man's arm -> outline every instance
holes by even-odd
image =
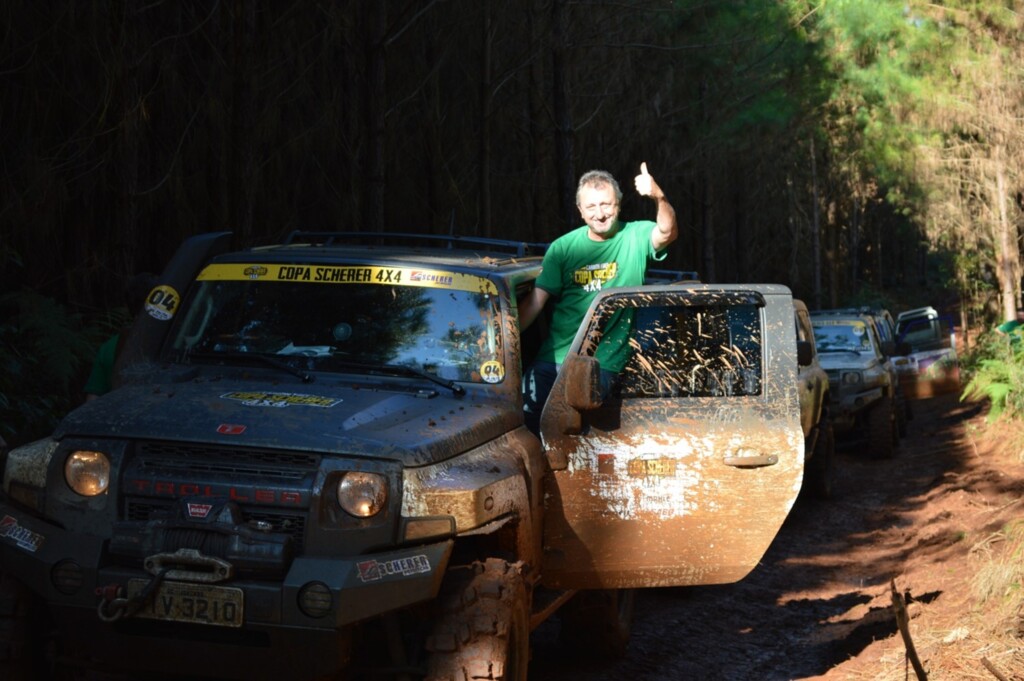
[[[656,201],[657,207],[656,227],[651,232],[651,242],[655,251],[660,251],[673,242],[678,237],[678,231],[675,210],[668,201],[663,191],[654,179],[649,173],[645,161],[641,165],[641,173],[635,179],[636,188],[639,194],[650,197]]]
[[[525,331],[533,322],[544,307],[549,297],[549,293],[545,290],[535,285],[533,289],[519,304],[518,310],[519,312],[520,332]]]

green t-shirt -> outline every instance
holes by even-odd
[[[996,327],[997,330],[1009,336],[1011,344],[1016,345],[1020,343],[1024,334],[1024,324],[1014,319],[1004,322]]]
[[[84,389],[85,394],[98,395],[103,395],[111,390],[114,367],[120,334],[114,334],[100,346],[95,357],[90,375]]]
[[[625,222],[613,238],[600,243],[588,238],[588,227],[584,225],[555,240],[545,254],[541,273],[535,283],[554,298],[554,308],[549,336],[542,343],[537,359],[561,364],[577,332],[583,317],[596,295],[605,288],[643,285],[648,259],[663,260],[666,252],[655,252],[651,243],[651,233],[657,223],[650,221]],[[629,358],[629,338],[632,328],[632,314],[620,314],[606,330],[596,354],[602,368],[615,372],[621,371]]]

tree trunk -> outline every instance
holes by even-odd
[[[370,2],[367,11],[368,28],[365,33],[367,49],[366,100],[366,113],[368,141],[366,152],[366,188],[367,196],[365,208],[366,227],[373,232],[383,231],[384,225],[385,167],[384,168],[386,92],[385,49],[384,43],[386,28],[386,1]]]
[[[257,183],[256,172],[255,108],[253,86],[256,22],[256,0],[236,0],[234,15],[232,110],[232,162],[229,166],[231,194],[231,226],[241,244],[250,244],[253,233],[254,203]]]
[[[813,301],[814,309],[821,309],[822,301],[821,262],[821,246],[820,201],[817,175],[816,152],[813,135],[810,139],[810,153],[812,188],[812,247],[813,269]]]
[[[113,19],[120,22],[115,28],[119,46],[119,59],[120,114],[115,165],[119,180],[117,190],[119,209],[115,216],[116,231],[109,247],[112,252],[111,267],[117,275],[130,276],[136,269],[134,254],[134,239],[138,217],[140,109],[142,105],[138,80],[139,54],[139,9],[134,2],[120,3],[118,15]]]
[[[545,236],[539,230],[545,210],[551,200],[546,198],[551,189],[545,180],[549,177],[551,158],[547,128],[542,122],[547,120],[546,101],[544,97],[545,87],[544,60],[535,58],[530,62],[527,121],[528,121],[531,166],[530,179],[530,197],[532,204],[531,234],[522,236],[531,240],[545,240]],[[541,54],[545,48],[543,38],[541,7],[537,0],[533,1],[528,17],[530,45]]]
[[[575,194],[576,186],[574,163],[574,146],[572,121],[567,92],[566,36],[567,24],[567,0],[552,0],[552,66],[553,100],[555,127],[556,162],[560,203],[560,215],[564,228],[571,228],[576,222]]]
[[[480,112],[479,169],[479,194],[478,233],[486,237],[491,237],[491,190],[490,185],[491,163],[491,114],[490,110],[491,94],[492,44],[493,40],[491,24],[491,0],[482,0],[482,8],[483,15],[480,74],[479,102]]]
[[[711,160],[708,154],[703,152],[699,155],[701,168],[698,175],[701,186],[700,211],[701,216],[700,221],[703,245],[702,250],[702,280],[709,282],[717,282],[716,259],[715,254],[716,250],[714,224],[714,214],[712,208],[713,195],[712,180],[710,170]],[[702,109],[702,117],[707,124],[711,114],[706,110],[709,86],[706,79],[701,79],[699,86],[699,99]]]
[[[1006,170],[1004,164],[1002,147],[997,145],[993,152],[995,183],[992,193],[993,215],[996,221],[997,241],[1000,250],[997,256],[997,271],[1004,319],[1008,320],[1016,318],[1016,310],[1020,305],[1020,264],[1017,226],[1008,218],[1007,205],[1010,199],[1007,193]]]

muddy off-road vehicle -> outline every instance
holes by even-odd
[[[542,414],[540,438],[524,427],[520,378],[546,329],[543,317],[520,334],[516,303],[531,289],[542,264],[529,245],[444,237],[295,233],[278,245],[231,252],[229,233],[194,236],[182,246],[151,293],[117,362],[114,391],[71,412],[51,437],[13,449],[7,456],[0,509],[0,678],[30,678],[51,666],[127,670],[155,677],[525,679],[531,631],[549,616],[559,616],[562,637],[593,655],[624,652],[636,587],[719,584],[741,580],[759,562],[797,498],[804,472],[791,292],[783,286],[682,283],[606,290],[590,310]],[[627,325],[632,357],[613,395],[600,402],[595,349],[611,323]]]
[[[798,368],[797,378],[800,403],[800,417],[802,430],[804,435],[805,465],[803,488],[810,494],[820,499],[832,497],[835,442],[834,430],[830,415],[831,401],[829,376],[821,364],[815,342],[814,331],[807,306],[802,300],[794,299],[794,313],[797,344]]]
[[[837,435],[865,441],[869,452],[878,457],[889,458],[895,456],[905,427],[906,412],[898,386],[897,376],[891,357],[896,352],[892,341],[882,342],[872,315],[850,310],[824,310],[810,312],[820,362],[830,378],[831,418]]]

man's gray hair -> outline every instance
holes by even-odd
[[[579,205],[579,199],[582,188],[589,186],[591,187],[610,186],[613,188],[617,201],[621,203],[622,192],[616,180],[609,172],[602,170],[592,170],[583,174],[579,181],[576,196],[577,205]]]

